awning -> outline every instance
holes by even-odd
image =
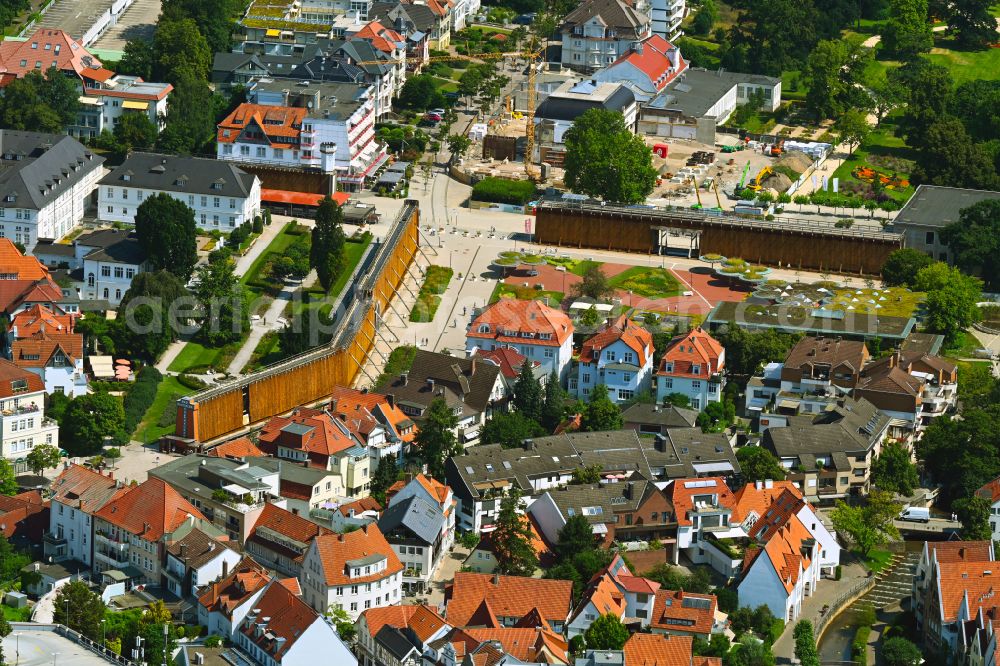
[[[245,495],[250,493],[249,489],[243,487],[237,484],[229,484],[222,486],[222,489],[230,493],[240,496]]]
[[[466,442],[471,441],[479,437],[480,433],[478,429],[474,429],[476,430],[465,431],[464,438]]]
[[[608,532],[607,526],[603,523],[596,523],[591,525],[592,532],[596,534],[607,534]]]
[[[785,409],[797,410],[800,405],[800,402],[796,400],[787,399],[783,399],[779,401],[777,407]]]
[[[102,104],[101,100],[97,98],[88,96],[81,96],[78,100],[82,105],[91,106],[97,106]]]
[[[280,31],[276,29],[268,29],[265,34],[266,34],[266,37],[276,37],[280,36]]]
[[[263,202],[292,204],[318,207],[325,195],[319,194],[261,188],[261,199]],[[349,199],[349,193],[337,192],[330,197],[341,206]]]
[[[88,357],[94,378],[112,378],[115,374],[111,356],[96,355]]]
[[[149,104],[148,102],[142,102],[134,101],[128,100],[130,101],[125,101],[122,105],[124,109],[139,110],[148,110]]]
[[[734,469],[731,463],[727,462],[717,462],[713,463],[693,463],[694,470],[698,473],[733,472]]]

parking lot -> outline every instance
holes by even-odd
[[[45,13],[38,24],[38,28],[60,29],[68,33],[74,38],[79,40],[96,22],[98,18],[110,10],[114,0],[57,0]]]
[[[62,664],[69,666],[104,666],[109,663],[113,663],[102,658],[71,641],[51,631],[21,631],[17,629],[4,638],[2,642],[6,663],[16,663],[20,666],[58,666]]]
[[[161,0],[135,0],[132,4],[122,15],[117,23],[109,28],[95,43],[96,48],[115,50],[122,50],[128,40],[151,40],[155,29],[155,23],[161,11],[162,5]]]

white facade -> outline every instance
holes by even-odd
[[[124,183],[115,186],[103,185],[99,187],[98,200],[98,213],[101,220],[133,224],[137,208],[148,197],[163,193],[185,204],[194,211],[196,224],[201,230],[208,231],[216,230],[226,233],[252,219],[260,213],[260,180],[255,178],[249,197],[237,197],[207,194],[196,194],[180,191],[171,191],[144,189],[128,186]]]
[[[102,260],[93,260],[85,257],[83,263],[84,286],[80,291],[80,298],[85,299],[101,299],[106,300],[113,306],[118,306],[129,288],[134,277],[145,269],[145,263],[138,265]]]
[[[523,342],[519,339],[517,343],[509,342],[498,342],[476,337],[467,337],[466,348],[467,356],[471,357],[478,350],[489,351],[503,347],[508,347],[516,350],[529,361],[536,361],[540,363],[547,377],[554,370],[561,381],[566,381],[568,376],[573,354],[572,338],[571,334],[561,345],[557,346],[540,344],[529,342],[530,338],[525,338]]]
[[[24,369],[40,376],[45,384],[45,389],[47,394],[62,393],[72,398],[86,394],[88,390],[87,378],[83,366],[83,358],[75,359],[70,359],[58,352],[46,367],[25,367]]]
[[[34,392],[0,400],[0,456],[9,460],[23,458],[37,445],[44,444],[59,446],[59,428],[57,422],[44,416],[44,392]],[[55,515],[54,507],[51,515]]]
[[[568,67],[592,71],[611,64],[627,52],[636,40],[635,38],[617,38],[615,29],[609,26],[598,16],[593,16],[582,25],[576,26],[562,32],[562,64]],[[639,41],[651,34],[650,23],[637,28]]]
[[[20,208],[16,207],[18,200],[12,200],[8,194],[0,207],[0,235],[13,241],[22,243],[25,247],[27,255],[31,253],[39,238],[58,239],[66,235],[78,224],[82,221],[86,208],[88,199],[102,176],[101,163],[90,161],[79,168],[88,170],[80,180],[40,209]]]
[[[218,611],[210,611],[202,604],[198,603],[198,624],[207,627],[207,635],[216,635],[232,640],[235,630],[259,600],[267,586],[265,586],[255,592],[240,604],[234,607],[230,616]]]
[[[351,567],[347,573],[348,579],[343,585],[328,585],[323,562],[314,539],[306,553],[299,579],[302,585],[303,599],[317,612],[324,613],[331,607],[340,608],[346,611],[352,620],[356,620],[360,613],[369,608],[401,604],[402,572],[388,573],[389,560],[383,556],[380,560],[357,567]],[[337,577],[345,575],[344,571],[330,572]],[[366,580],[364,582],[351,583],[350,579]],[[377,577],[380,572],[386,572],[385,577]]]
[[[670,41],[682,35],[681,23],[686,14],[686,0],[650,0],[650,17],[652,21],[652,32]]]
[[[242,557],[238,552],[223,546],[217,546],[215,556],[197,568],[191,569],[191,589],[193,596],[198,596],[201,588],[206,585],[221,578],[236,566],[241,561]],[[168,590],[179,597],[184,597],[184,583],[186,579],[187,567],[180,559],[168,552],[164,571]]]
[[[91,515],[73,507],[68,506],[53,497],[51,502],[50,513],[49,533],[56,539],[66,539],[64,558],[75,559],[88,566],[92,565],[92,549],[93,541],[92,519]]]
[[[609,396],[612,401],[618,403],[630,400],[640,393],[650,388],[653,369],[653,350],[649,346],[645,351],[645,363],[638,367],[638,357],[635,351],[621,339],[596,352],[599,356],[596,362],[576,363],[576,377],[570,379],[569,388],[572,394],[587,400],[594,386],[602,384],[607,387]]]
[[[737,588],[740,607],[756,608],[761,605],[767,605],[775,616],[787,623],[800,620],[804,598],[812,595],[820,578],[820,559],[816,555],[817,546],[813,545],[809,566],[800,570],[788,587],[775,568],[774,564],[766,552],[762,552],[756,557],[749,570],[744,575]]]
[[[715,378],[707,377],[700,379],[682,376],[673,376],[658,374],[656,378],[656,393],[657,401],[662,403],[666,397],[673,393],[681,393],[689,398],[692,409],[703,410],[709,402],[720,402],[725,379],[720,375]]]

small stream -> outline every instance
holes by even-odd
[[[873,589],[854,602],[830,623],[823,635],[818,647],[821,662],[843,662],[851,660],[851,645],[857,629],[861,608],[868,604],[872,605],[884,620],[883,609],[897,604],[901,601],[910,597],[915,567],[920,555],[920,551],[910,551]]]

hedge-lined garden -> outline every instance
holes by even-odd
[[[423,284],[420,289],[416,302],[411,310],[410,317],[410,322],[428,322],[432,321],[441,302],[441,296],[445,291],[453,275],[453,269],[446,267],[432,265],[428,267]]]
[[[140,370],[133,385],[129,388],[124,397],[123,404],[125,415],[125,431],[132,434],[141,422],[146,412],[153,403],[156,397],[158,387],[163,378],[161,373],[154,367],[146,366]]]
[[[473,185],[471,198],[476,201],[522,205],[526,204],[536,197],[536,189],[533,182],[522,180],[512,180],[495,177],[487,177]]]

